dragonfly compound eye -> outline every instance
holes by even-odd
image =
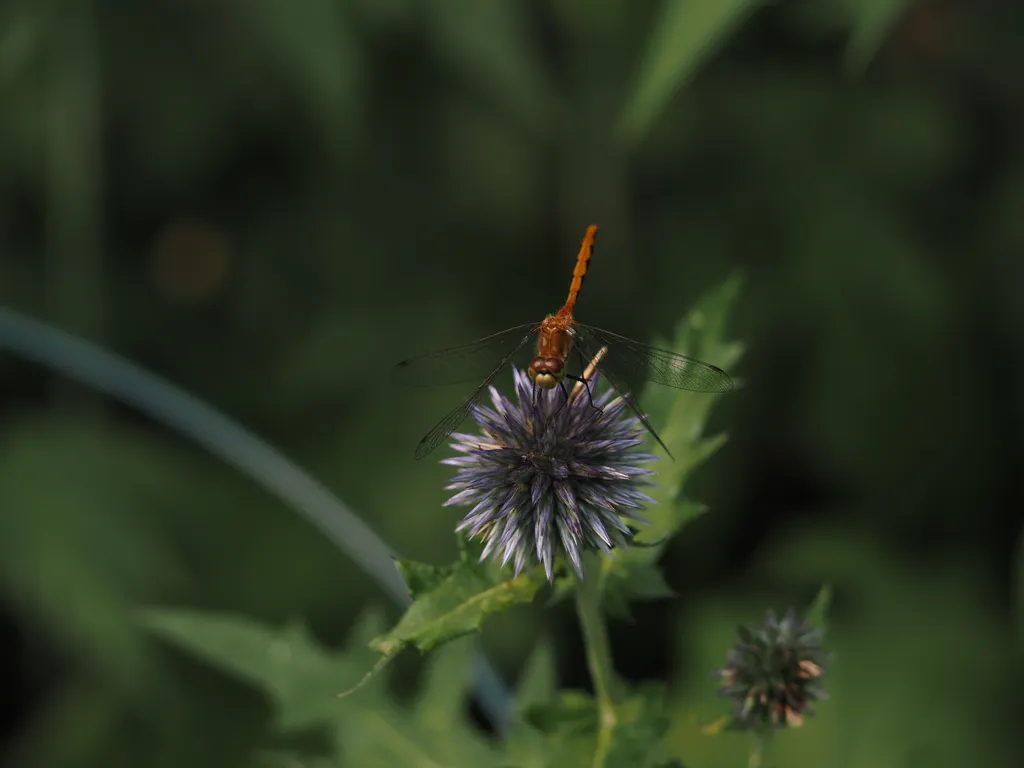
[[[564,363],[556,358],[543,358],[539,357],[532,360],[527,373],[536,385],[544,389],[552,389],[565,377]]]

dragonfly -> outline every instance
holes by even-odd
[[[680,354],[656,348],[611,332],[578,322],[573,314],[594,249],[598,226],[590,225],[587,229],[577,257],[566,301],[559,310],[540,321],[515,326],[466,344],[403,360],[394,369],[393,380],[402,385],[422,386],[478,382],[474,390],[427,433],[416,447],[414,455],[418,460],[431,453],[456,430],[504,367],[533,341],[535,353],[526,371],[534,386],[547,391],[559,386],[569,401],[565,386],[566,379],[588,385],[582,376],[568,374],[569,355],[574,350],[589,359],[600,360],[600,372],[668,455],[673,456],[624,382],[630,373],[641,372],[652,382],[677,389],[706,393],[724,393],[733,389],[733,382],[725,371],[715,365]]]

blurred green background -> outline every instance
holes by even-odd
[[[782,743],[786,766],[1020,766],[1023,444],[1024,431],[1024,47],[1024,4],[1009,2],[854,0],[529,1],[421,0],[10,0],[0,7],[0,303],[126,355],[241,421],[322,480],[404,556],[441,564],[453,558],[455,511],[440,508],[447,469],[411,458],[418,439],[463,393],[457,389],[398,391],[387,378],[394,361],[541,317],[561,304],[585,225],[602,227],[577,316],[640,340],[664,336],[697,298],[737,270],[746,277],[731,332],[748,345],[740,391],[723,400],[712,422],[731,439],[688,489],[712,508],[669,547],[663,566],[680,599],[638,606],[634,624],[613,626],[616,661],[626,677],[671,679],[680,718],[673,735],[697,766],[742,764],[744,745],[700,736],[696,725],[723,712],[706,672],[722,663],[736,621],[759,621],[766,607],[805,603],[825,580],[837,589],[830,640],[838,656],[818,718]],[[197,446],[125,407],[14,355],[0,351],[0,577],[6,692],[5,764],[32,766],[241,766],[270,721],[260,694],[146,636],[132,621],[135,607],[156,603],[235,611],[274,623],[305,616],[322,643],[339,645],[363,608],[389,602],[360,570],[294,512]],[[488,623],[483,647],[511,681],[540,636],[553,640],[563,684],[588,685],[573,614],[538,604]],[[413,653],[399,664],[397,696],[415,689],[420,666]]]

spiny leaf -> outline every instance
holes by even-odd
[[[663,387],[649,386],[641,396],[645,408],[659,424],[659,433],[676,457],[676,461],[661,464],[656,480],[657,486],[649,492],[656,503],[642,512],[652,524],[639,529],[638,542],[653,546],[631,547],[607,561],[604,570],[604,606],[620,615],[627,613],[628,601],[671,596],[669,592],[652,588],[660,576],[654,567],[666,542],[686,524],[706,511],[706,507],[682,495],[686,481],[692,471],[717,451],[725,442],[725,435],[705,436],[705,425],[710,412],[721,395],[671,391]],[[714,290],[705,295],[678,325],[672,343],[661,345],[731,370],[742,356],[742,344],[726,341],[726,325],[732,308],[740,292],[741,280],[734,274]],[[560,599],[571,592],[571,583],[566,579],[558,579],[552,599]]]
[[[650,415],[664,415],[659,433],[677,459],[660,467],[657,479],[661,493],[657,498],[660,502],[677,498],[689,474],[724,444],[725,436],[705,437],[704,428],[711,410],[723,396],[678,391],[649,385],[643,392],[643,402]],[[672,341],[657,340],[658,345],[717,365],[735,375],[734,369],[743,354],[743,344],[726,340],[726,327],[743,282],[735,273],[716,288],[706,294],[677,325]]]
[[[693,74],[702,62],[743,20],[759,4],[759,0],[666,0],[663,4],[660,18],[656,23],[640,71],[638,81],[619,121],[619,132],[627,143],[634,146],[640,142],[674,95]]]
[[[189,651],[212,664],[267,691],[277,706],[279,726],[284,729],[334,722],[339,712],[338,691],[350,686],[366,668],[369,654],[364,650],[342,655],[330,654],[315,642],[304,625],[294,622],[280,629],[274,629],[244,617],[186,610],[152,609],[142,612],[141,623],[156,634]]]
[[[514,578],[504,578],[506,574],[488,562],[480,563],[474,544],[463,543],[460,558],[454,565],[442,568],[401,560],[397,566],[413,592],[414,601],[393,629],[370,642],[371,648],[385,656],[393,656],[409,643],[424,652],[478,629],[487,616],[504,611],[516,604],[531,602],[542,582],[529,572]]]

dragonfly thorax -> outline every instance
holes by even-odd
[[[566,376],[565,364],[571,350],[573,341],[571,315],[548,315],[538,328],[537,351],[528,368],[528,375],[534,383],[544,389],[551,389],[558,385]]]

